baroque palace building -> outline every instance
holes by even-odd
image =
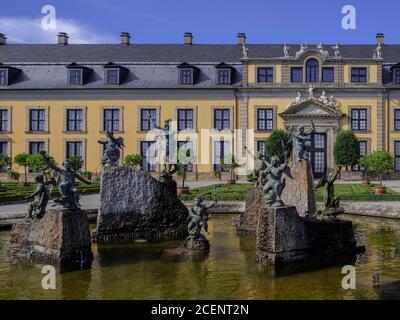
[[[57,44],[7,44],[5,35],[0,34],[0,152],[12,156],[23,152],[32,153],[45,150],[59,162],[73,155],[82,157],[87,170],[98,173],[103,150],[98,140],[104,139],[105,130],[111,129],[125,140],[124,154],[140,153],[144,155],[152,142],[146,140],[146,134],[151,127],[150,114],[160,125],[169,118],[177,121],[177,131],[201,133],[201,129],[211,129],[217,132],[231,132],[235,129],[254,129],[254,144],[247,146],[247,152],[260,150],[271,131],[276,128],[295,129],[300,125],[310,126],[312,120],[316,127],[312,145],[312,162],[315,178],[334,167],[333,148],[336,136],[341,129],[352,129],[358,136],[361,155],[376,150],[390,150],[396,157],[396,171],[400,169],[400,45],[384,45],[384,34],[377,34],[375,45],[321,45],[247,44],[244,33],[238,33],[237,44],[192,44],[192,33],[185,33],[183,44],[134,44],[128,33],[121,33],[121,44],[68,44],[68,34],[59,33]],[[191,167],[194,177],[209,177],[217,165],[211,164],[212,160],[233,152],[238,146],[232,141],[222,139],[209,144],[209,163],[200,163]],[[204,140],[198,140],[196,150],[204,150]],[[146,165],[150,171],[158,171],[158,166]],[[356,174],[358,167],[351,171]]]

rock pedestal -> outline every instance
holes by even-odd
[[[100,199],[97,229],[93,236],[93,240],[102,243],[110,243],[129,242],[138,239],[154,240],[163,239],[179,239],[187,236],[187,218],[189,214],[187,209],[181,201],[162,183],[158,181],[145,172],[141,171],[137,171],[130,167],[122,167],[110,166],[103,169],[101,184]]]
[[[260,264],[283,265],[296,262],[301,262],[322,261],[325,259],[338,257],[350,254],[355,254],[357,251],[356,242],[351,222],[336,220],[330,221],[320,220],[313,218],[304,218],[299,216],[294,206],[285,206],[283,207],[267,207],[262,213],[259,218],[257,229],[256,261]]]
[[[246,207],[244,212],[239,215],[239,220],[236,225],[238,234],[246,234],[255,235],[260,214],[264,210],[266,206],[265,199],[263,191],[261,187],[256,187],[258,188],[253,188],[247,191],[246,203]]]
[[[282,199],[285,205],[291,206],[295,206],[299,215],[303,217],[307,215],[313,216],[316,212],[316,201],[315,194],[313,186],[313,178],[311,165],[309,161],[303,161],[299,162],[295,160],[291,160],[289,165],[292,175],[294,179],[286,178],[286,185],[282,195]]]
[[[200,237],[192,238],[187,238],[182,245],[182,248],[192,251],[209,251],[210,249],[210,245],[208,240],[202,235],[198,236]]]
[[[64,267],[76,265],[80,267],[89,267],[93,256],[91,249],[91,239],[88,220],[86,213],[80,210],[58,209],[49,209],[41,220],[35,221],[27,220],[14,224],[11,233],[10,245],[7,252],[12,260],[24,260],[29,262],[33,262],[53,264],[58,264]]]

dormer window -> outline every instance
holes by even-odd
[[[199,69],[187,63],[182,63],[182,64],[178,66],[179,72],[179,84],[186,85],[193,85],[195,82]]]
[[[82,85],[83,83],[83,74],[82,69],[72,69],[67,71],[70,73],[68,74],[69,85]]]
[[[0,86],[7,86],[8,84],[8,69],[0,69]]]
[[[104,81],[105,85],[119,85],[123,82],[125,78],[129,71],[125,68],[112,62],[109,63],[105,65],[104,66]]]
[[[215,66],[216,70],[216,84],[219,85],[230,85],[232,81],[232,77],[234,70],[234,68],[233,67],[229,65],[224,63],[221,63]]]
[[[68,72],[68,85],[75,86],[77,86],[84,85],[87,81],[92,70],[88,68],[75,63],[73,63],[67,66]]]

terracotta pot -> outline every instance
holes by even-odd
[[[236,180],[227,180],[227,185],[235,185],[236,184]]]
[[[180,195],[187,194],[189,191],[189,187],[178,187],[177,190],[177,194]]]
[[[368,179],[363,179],[362,182],[363,185],[370,185],[370,180]]]
[[[26,187],[30,186],[30,182],[26,182],[25,181],[21,182],[21,185],[25,187]]]
[[[386,187],[374,187],[374,194],[377,195],[382,195],[386,194]]]

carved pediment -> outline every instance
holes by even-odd
[[[343,116],[342,112],[335,107],[327,105],[319,100],[315,98],[311,98],[294,105],[289,106],[284,112],[280,113],[280,116],[285,119],[286,118],[292,118],[296,117],[301,118],[324,117],[335,118],[337,119]]]

